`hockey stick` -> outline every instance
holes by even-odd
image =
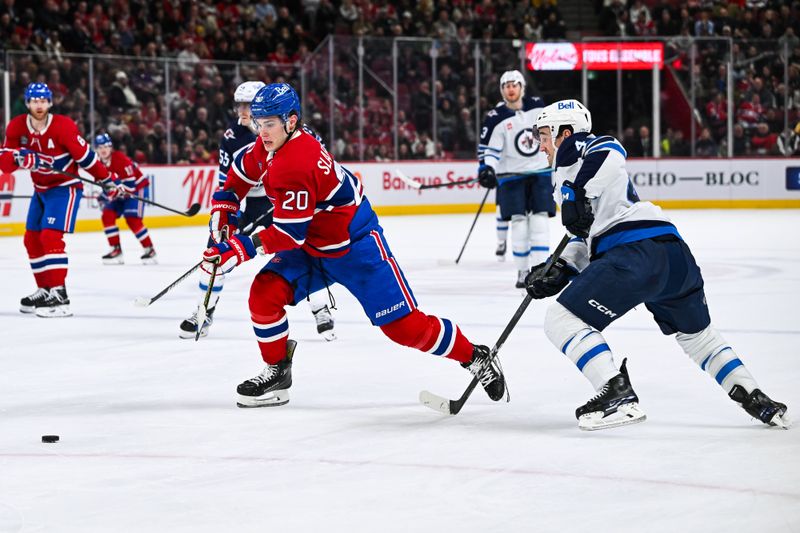
[[[201,203],[195,203],[190,206],[188,210],[182,211],[169,207],[143,197],[135,195],[130,195],[129,197],[168,211],[188,217],[191,217],[195,215],[201,210]],[[103,184],[92,179],[88,179],[73,173],[50,167],[49,169],[67,176],[99,187],[105,191],[105,187]]]
[[[424,190],[441,188],[474,183],[478,181],[478,178],[435,184],[422,184],[419,182],[411,179],[398,169],[395,169],[395,172],[400,179],[410,187],[417,190]]]
[[[456,257],[455,263],[458,264],[464,252],[469,239],[486,201],[491,190],[492,189],[487,189],[485,194],[480,204],[479,208],[477,212],[460,251],[457,258]]]
[[[454,415],[458,414],[480,381],[481,375],[475,376],[465,391],[458,400],[450,400],[444,397],[436,395],[426,390],[420,391],[419,401],[427,407],[445,414]],[[503,331],[492,349],[484,370],[492,363],[513,329],[514,329],[533,299],[528,293]],[[544,273],[545,275],[562,254],[571,237],[567,234],[562,239],[545,265]]]
[[[212,270],[202,305],[198,307],[196,332],[195,335],[195,341],[199,340],[204,323],[207,316],[209,304],[221,258],[218,258],[213,264]],[[223,242],[227,240],[227,228],[223,227],[220,233],[220,242]]]
[[[200,267],[203,261],[201,260],[187,271],[157,294],[151,298],[148,298],[139,296],[134,300],[134,304],[139,307],[147,307],[169,292],[188,277]],[[241,233],[245,235],[251,235],[265,217],[270,214],[275,209],[272,205],[269,209],[255,220],[243,228]]]

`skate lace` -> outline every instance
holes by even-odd
[[[489,385],[495,378],[493,370],[485,361],[477,361],[469,366],[469,370],[474,376],[478,378],[480,384],[485,387]]]
[[[327,306],[325,306],[316,311],[313,312],[314,316],[318,325],[330,322],[332,318],[331,314]]]
[[[49,294],[48,290],[43,288],[39,288],[36,292],[32,294],[29,298],[32,301],[37,301],[41,300],[46,299]]]
[[[276,376],[278,369],[277,365],[267,365],[263,371],[257,376],[251,379],[250,381],[259,385],[260,385],[269,381]]]
[[[590,399],[587,403],[591,403],[599,400],[604,396],[606,395],[609,389],[609,387],[608,383],[606,383],[595,396]]]

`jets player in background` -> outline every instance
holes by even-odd
[[[533,137],[531,128],[544,104],[541,98],[525,96],[525,79],[519,71],[506,71],[500,78],[500,90],[504,101],[488,112],[483,124],[478,149],[479,169],[478,174],[480,184],[490,189],[497,187],[496,199],[500,212],[497,229],[498,237],[497,257],[504,256],[506,240],[502,222],[510,220],[512,251],[518,272],[516,286],[523,289],[525,277],[531,266],[543,261],[549,254],[549,217],[555,216],[555,206],[552,196],[552,178],[549,172],[532,174],[532,172],[547,168],[547,158]]]
[[[664,334],[673,335],[686,354],[718,383],[730,398],[763,423],[786,427],[786,405],[773,401],[764,394],[737,354],[711,324],[700,269],[677,229],[658,206],[640,200],[626,170],[626,151],[614,137],[591,135],[591,114],[577,100],[563,100],[544,108],[537,119],[538,135],[554,171],[563,224],[574,237],[548,274],[543,276],[544,264],[534,267],[526,281],[528,294],[537,299],[561,294],[547,310],[544,329],[551,342],[571,360],[599,393],[576,411],[579,427],[590,430],[635,423],[645,419],[627,372],[625,361],[618,370],[609,347],[601,332],[615,320],[643,302]]]
[[[116,187],[100,196],[100,201],[103,205],[101,217],[105,234],[111,247],[110,251],[101,258],[106,265],[124,264],[124,260],[120,242],[119,229],[116,224],[117,218],[124,216],[129,227],[143,247],[142,264],[156,264],[156,253],[147,229],[143,223],[144,202],[130,197],[132,195],[139,195],[142,190],[149,185],[149,180],[142,173],[137,164],[123,153],[113,149],[112,139],[106,132],[95,137],[94,144],[96,152],[105,166],[117,176]]]
[[[335,160],[316,139],[301,127],[301,107],[297,92],[286,83],[275,83],[261,89],[253,101],[251,112],[259,133],[259,140],[235,157],[222,193],[215,195],[211,213],[212,236],[217,241],[224,230],[236,229],[238,204],[252,187],[262,183],[275,208],[274,224],[250,237],[239,234],[206,249],[202,269],[211,270],[216,262],[223,273],[261,253],[275,253],[274,257],[264,266],[252,284],[249,301],[251,317],[261,356],[266,365],[259,375],[240,384],[237,390],[241,408],[281,405],[289,401],[288,390],[292,383],[291,368],[295,341],[288,339],[289,329],[285,307],[302,301],[311,292],[339,282],[357,298],[371,322],[396,343],[457,361],[474,374],[482,375],[482,386],[495,402],[505,395],[504,379],[495,365],[488,368],[489,348],[471,344],[456,325],[449,320],[422,313],[400,267],[391,250],[359,180]]]
[[[259,81],[246,81],[238,86],[234,94],[235,108],[238,118],[229,125],[220,142],[219,161],[219,188],[222,189],[233,160],[238,154],[249,146],[257,139],[251,117],[250,108],[254,96],[265,84]],[[247,193],[243,211],[239,215],[238,227],[243,228],[257,221],[257,225],[267,227],[272,223],[271,204],[260,182]],[[334,322],[327,304],[326,293],[316,292],[308,296],[309,303],[314,316],[318,332],[328,341],[335,340]],[[201,332],[201,336],[206,336],[209,328],[213,321],[213,315],[224,285],[224,274],[218,272],[215,279],[208,310]],[[197,309],[192,315],[180,324],[179,337],[184,338],[194,338],[197,328]],[[201,269],[199,284],[199,306],[203,303],[209,282],[209,274]],[[207,246],[215,243],[210,239]]]
[[[104,165],[81,135],[75,122],[66,116],[50,113],[53,93],[45,83],[30,83],[23,94],[29,114],[17,116],[9,122],[0,159],[0,171],[10,173],[20,168],[30,170],[34,189],[27,216],[24,241],[37,287],[35,292],[21,299],[20,310],[24,313],[33,313],[41,317],[66,317],[72,315],[65,282],[68,266],[64,234],[73,232],[82,195],[83,187],[80,181],[53,170],[57,168],[77,175],[79,166],[90,173],[97,181],[111,184],[114,177]]]

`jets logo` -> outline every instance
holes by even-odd
[[[531,157],[535,155],[539,152],[540,146],[538,141],[534,137],[532,128],[525,128],[518,133],[515,138],[515,147],[519,154],[525,157]]]

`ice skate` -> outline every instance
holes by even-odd
[[[140,259],[144,265],[153,265],[157,264],[156,253],[153,246],[147,247],[143,249],[143,254]]]
[[[244,382],[237,387],[238,398],[237,406],[243,408],[278,406],[283,405],[289,402],[288,390],[292,384],[291,370],[293,354],[296,347],[296,341],[289,339],[287,343],[287,356],[275,365],[267,364],[259,375]]]
[[[632,388],[627,371],[625,358],[620,368],[620,374],[610,379],[601,389],[597,395],[576,410],[576,417],[578,421],[578,427],[583,430],[597,430],[611,428],[645,421],[646,417],[645,413],[639,409],[639,399]]]
[[[745,389],[739,385],[734,385],[729,395],[730,398],[741,406],[748,414],[762,422],[771,426],[776,426],[787,430],[791,424],[790,420],[786,417],[787,405],[772,400],[759,389],[755,389],[748,395]]]
[[[122,251],[120,246],[112,246],[112,247],[108,253],[102,256],[103,264],[108,265],[120,265],[124,264],[124,260]]]
[[[49,288],[38,288],[33,294],[23,297],[20,301],[20,312],[28,314],[32,314],[36,311],[36,307],[42,304],[47,298],[49,294]]]
[[[337,338],[334,329],[334,321],[327,305],[317,310],[312,312],[315,318],[318,332],[327,341],[332,341]]]
[[[61,286],[50,289],[45,300],[36,306],[35,312],[38,317],[48,318],[67,317],[73,316],[69,306],[70,302],[66,290],[65,286]]]
[[[195,310],[192,315],[183,321],[180,325],[179,337],[185,339],[195,338],[198,323],[197,318],[198,310]],[[212,307],[208,309],[200,334],[201,338],[207,336],[209,329],[213,322],[213,315],[216,307]]]
[[[480,382],[489,397],[494,401],[499,401],[505,394],[506,390],[504,377],[497,363],[496,359],[489,365],[489,358],[491,354],[489,347],[475,344],[471,361],[467,363],[462,363],[462,367],[468,369],[474,376],[479,377]]]
[[[496,257],[499,262],[504,262],[506,257],[507,246],[505,241],[501,242],[498,242],[497,247],[495,253]]]

